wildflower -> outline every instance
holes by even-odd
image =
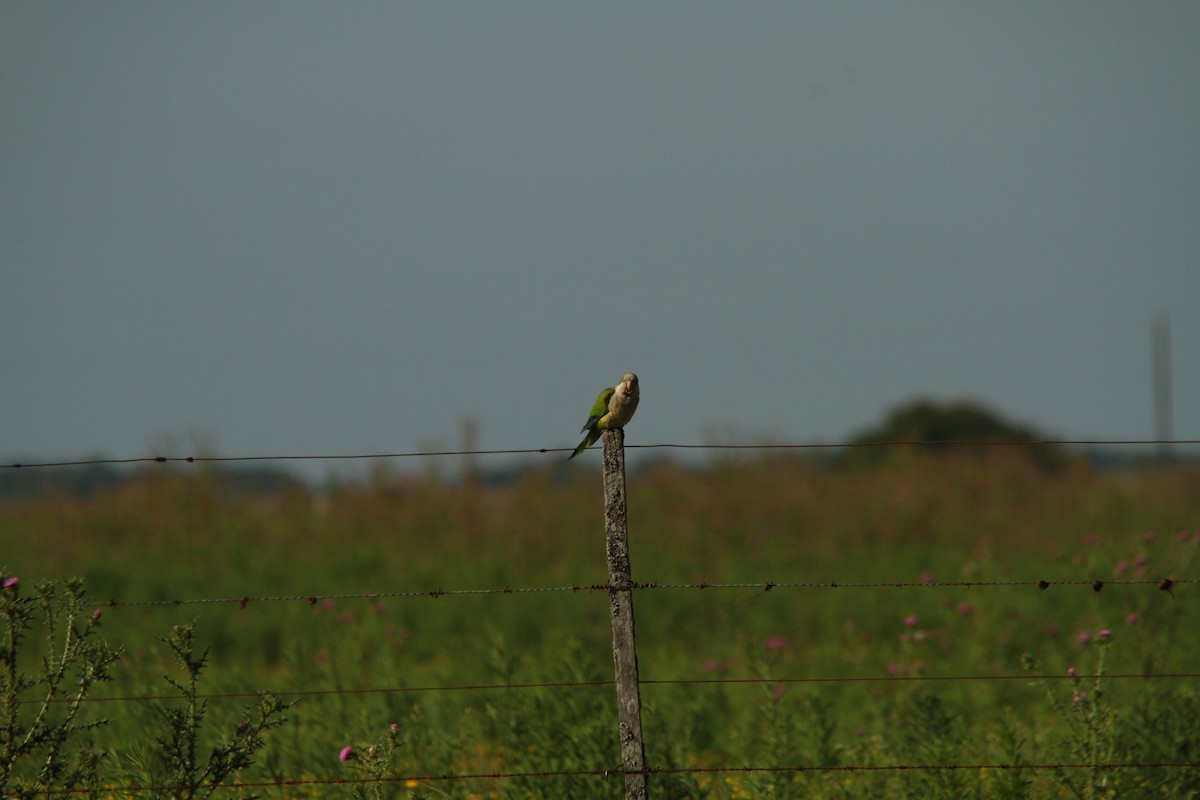
[[[1125,572],[1129,568],[1129,564],[1127,560],[1120,560],[1114,567],[1114,574],[1119,575]]]
[[[392,722],[389,727],[391,731],[397,731],[399,726],[397,722]]]
[[[1148,563],[1149,557],[1145,553],[1140,553],[1135,557],[1134,562],[1136,566],[1142,566]]]
[[[847,619],[844,623],[844,630],[849,631],[853,631],[856,627],[856,622],[852,619]]]
[[[1096,635],[1097,639],[1101,641],[1109,641],[1112,637],[1112,631],[1109,629],[1103,629],[1098,631]]]
[[[906,617],[904,621],[905,626],[911,628],[915,627],[919,624],[919,619],[917,615],[913,614]]]
[[[100,609],[95,609],[91,617],[91,625],[96,626],[100,626],[100,619],[102,613]]]
[[[8,590],[17,588],[19,584],[19,578],[16,576],[9,576],[3,580],[3,589]]]
[[[1157,537],[1155,532],[1151,531],[1146,531],[1148,532],[1143,533],[1141,539],[1145,544],[1153,543]]]
[[[889,662],[886,667],[886,673],[889,675],[894,675],[898,674],[900,670],[899,666],[894,662]]]
[[[1075,704],[1079,704],[1083,702],[1086,698],[1086,692],[1082,691],[1077,693],[1073,696],[1073,701]]]
[[[346,745],[339,753],[339,761],[346,762],[354,758],[354,752],[352,746]]]
[[[934,572],[930,569],[926,569],[921,572],[919,577],[922,584],[931,584],[934,580]]]
[[[1190,532],[1186,530],[1180,530],[1177,536],[1177,540],[1181,543],[1185,543],[1189,540],[1190,536]]]
[[[1078,645],[1085,645],[1089,643],[1091,638],[1090,634],[1085,631],[1078,633],[1076,640]]]
[[[1140,621],[1140,613],[1134,611],[1127,614],[1126,619],[1127,624],[1133,625]]]
[[[1068,676],[1073,678],[1077,677],[1078,673],[1075,667],[1071,665],[1067,671]]]
[[[318,663],[329,663],[331,656],[329,649],[321,649],[316,653],[315,658]]]
[[[766,640],[765,645],[766,649],[772,651],[784,649],[790,645],[790,640],[785,636],[775,636]]]
[[[969,616],[973,611],[973,606],[968,601],[962,601],[956,607],[956,612],[961,616]]]
[[[1046,634],[1053,638],[1058,636],[1060,631],[1059,627],[1055,624],[1049,624],[1046,629]]]
[[[1089,546],[1094,545],[1098,541],[1098,537],[1093,533],[1089,533],[1083,537],[1082,541],[1084,545]]]

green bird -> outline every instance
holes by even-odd
[[[604,430],[623,428],[632,419],[640,398],[638,378],[634,373],[626,372],[616,386],[607,388],[600,392],[585,424],[582,429],[587,434],[568,459],[574,458],[596,442]]]

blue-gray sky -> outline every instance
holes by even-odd
[[[571,447],[595,392],[628,369],[640,373],[644,395],[630,443],[839,439],[913,395],[980,398],[1008,416],[1069,437],[1143,438],[1153,434],[1149,330],[1156,315],[1170,315],[1177,437],[1200,438],[1200,4],[1193,2],[636,3],[6,2],[0,6],[0,457],[140,456],[199,434],[221,455],[400,451],[457,444],[461,419],[476,419],[482,448]]]

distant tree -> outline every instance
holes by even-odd
[[[997,448],[979,442],[1041,442],[1053,437],[1030,426],[1015,423],[977,402],[962,400],[942,403],[923,398],[908,402],[889,411],[880,423],[855,434],[849,442],[858,445],[897,441],[922,443],[922,449],[941,452],[952,449],[980,454]],[[1038,443],[1019,448],[1044,467],[1061,464],[1064,454],[1058,446]],[[853,463],[874,462],[885,456],[887,447],[856,447],[847,455]]]

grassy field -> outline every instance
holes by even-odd
[[[902,452],[872,467],[834,468],[791,457],[717,460],[693,469],[662,462],[628,476],[633,579],[650,583],[904,583],[901,587],[648,589],[635,594],[646,742],[653,798],[1028,797],[1199,797],[1200,767],[1089,769],[1080,764],[1200,764],[1200,694],[1195,677],[1146,678],[1167,673],[1195,673],[1200,656],[1196,553],[1200,552],[1200,474],[1188,468],[1101,474],[1079,460],[1049,472],[1032,465],[1015,449],[983,456]],[[433,780],[428,775],[605,771],[618,766],[607,597],[599,590],[361,598],[328,595],[601,585],[606,580],[600,482],[594,463],[533,469],[500,486],[376,472],[370,479],[317,492],[299,487],[270,493],[235,490],[212,472],[161,470],[89,498],[37,495],[0,503],[0,569],[20,582],[6,597],[32,597],[37,581],[81,575],[101,615],[86,630],[124,649],[93,697],[134,698],[82,704],[79,719],[109,722],[71,738],[105,752],[97,767],[103,787],[162,786],[174,710],[186,709],[187,676],[166,642],[175,626],[194,623],[197,652],[208,649],[197,692],[209,696],[204,719],[189,718],[201,757],[255,720],[256,698],[224,695],[270,691],[293,703],[234,779],[241,782],[315,781],[311,784],[218,791],[214,796],[620,798],[620,777],[600,774]],[[36,672],[45,639],[34,630],[21,643],[19,663]],[[445,687],[596,681],[597,685],[471,690]],[[412,780],[331,784],[324,781],[398,777]],[[219,603],[125,603],[225,598]],[[901,770],[897,764],[961,768]],[[961,581],[1020,584],[963,587]]]

